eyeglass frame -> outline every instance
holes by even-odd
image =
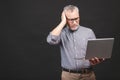
[[[67,20],[71,22],[76,21],[81,17],[76,17],[78,18],[73,18],[71,19],[67,18]]]

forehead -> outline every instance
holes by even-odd
[[[67,18],[74,18],[79,17],[79,12],[75,10],[73,11],[69,11],[71,10],[65,12]]]

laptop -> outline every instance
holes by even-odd
[[[103,58],[111,58],[112,54],[113,46],[114,42],[114,38],[100,38],[96,39],[92,39],[88,40],[87,48],[86,53],[85,59],[86,57],[86,59],[90,59],[94,57]]]

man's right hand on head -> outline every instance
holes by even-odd
[[[66,21],[66,17],[64,10],[61,15],[61,21],[66,24],[67,20]]]

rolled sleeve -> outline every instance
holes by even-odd
[[[86,66],[90,67],[91,65],[90,66],[90,61],[88,60],[83,60],[83,66],[86,67]]]
[[[60,34],[59,36],[53,35],[50,33],[49,34],[47,37],[47,41],[49,44],[54,45],[59,44],[60,40]]]

